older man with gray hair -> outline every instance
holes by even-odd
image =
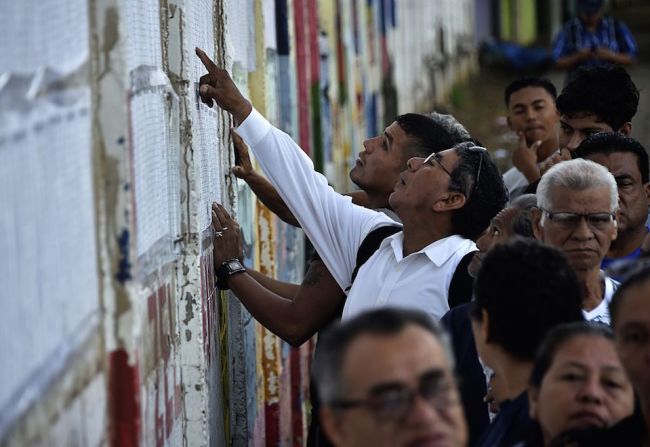
[[[562,250],[579,278],[583,292],[582,303],[585,319],[610,324],[608,305],[619,283],[604,275],[600,269],[600,265],[617,233],[616,213],[618,208],[618,193],[615,179],[605,167],[589,160],[577,159],[558,164],[549,170],[542,178],[537,190],[537,201],[538,207],[533,214],[535,237]]]
[[[441,445],[461,447],[467,444],[467,433],[461,404],[453,372],[453,360],[444,334],[437,324],[425,313],[405,309],[385,308],[364,313],[332,328],[321,336],[312,371],[322,402],[320,413],[322,426],[335,446],[382,446]]]

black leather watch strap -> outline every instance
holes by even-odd
[[[245,272],[246,269],[237,258],[233,258],[222,263],[216,271],[215,273],[216,277],[216,283],[217,287],[221,290],[229,290],[228,281],[230,277],[236,274]]]

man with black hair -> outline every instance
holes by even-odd
[[[481,264],[475,286],[475,298],[472,302],[470,313],[477,350],[483,362],[499,376],[505,386],[505,394],[510,401],[502,403],[498,415],[475,446],[512,446],[521,441],[531,423],[528,411],[527,387],[536,351],[546,333],[557,324],[582,320],[581,305],[581,291],[576,275],[569,266],[565,256],[557,250],[532,239],[517,239],[498,245],[488,252]]]
[[[602,261],[601,268],[605,269],[614,261],[622,259],[632,260],[638,258],[641,254],[641,246],[648,233],[646,224],[650,202],[650,187],[648,155],[645,149],[638,141],[619,133],[600,133],[590,136],[580,144],[576,152],[578,157],[593,161],[606,167],[615,178],[618,189],[619,207],[617,215],[617,237],[612,242],[606,257]]]
[[[474,443],[489,424],[487,406],[483,399],[486,394],[486,378],[478,358],[469,318],[469,302],[453,308],[440,320],[450,333],[454,356],[457,360],[456,367],[456,373],[460,379],[459,387],[470,434],[470,446]],[[482,259],[492,248],[515,237],[534,238],[531,216],[531,211],[536,205],[536,197],[530,193],[516,198],[493,218],[489,226],[477,241],[477,251],[468,267],[468,271],[472,277],[476,277],[480,267]]]
[[[622,22],[604,14],[604,0],[578,0],[578,16],[566,23],[555,39],[552,51],[552,56],[558,69],[569,70],[569,79],[574,69],[583,66],[591,66],[609,64],[615,64],[628,65],[634,62],[637,52],[637,45],[628,27]]]
[[[558,128],[559,116],[555,103],[557,93],[554,85],[548,79],[533,77],[525,77],[513,81],[506,87],[504,96],[506,106],[508,110],[507,120],[509,128],[518,135],[518,146],[513,153],[512,160],[514,166],[504,174],[504,181],[512,199],[514,190],[525,188],[528,184],[536,181],[540,178],[539,164],[545,160],[558,150]]]
[[[559,145],[562,153],[554,154],[540,165],[540,171],[542,175],[552,166],[562,161],[572,159],[572,154],[578,147],[582,141],[590,135],[602,132],[617,132],[629,136],[632,132],[632,118],[637,112],[639,100],[639,92],[626,70],[618,66],[598,66],[594,67],[583,67],[577,70],[574,79],[566,85],[557,99],[556,105],[560,115],[560,122]],[[538,183],[532,183],[525,192],[535,192]]]
[[[322,335],[312,369],[312,376],[323,402],[320,413],[325,431],[334,445],[347,447],[378,446],[403,447],[415,445],[439,445],[462,447],[467,445],[466,426],[453,372],[453,359],[450,354],[443,331],[425,314],[413,311],[384,308],[359,315],[333,327]]]
[[[299,346],[328,324],[338,318],[345,295],[320,259],[312,258],[303,282],[299,285],[275,280],[251,269],[230,285],[237,296],[251,314],[261,323],[293,346]],[[363,190],[351,194],[353,203],[364,203],[369,207],[381,211],[394,220],[400,221],[388,204],[388,199],[408,160],[415,156],[427,156],[432,152],[446,149],[470,138],[465,128],[452,117],[434,112],[430,115],[406,114],[398,116],[382,135],[363,141],[364,148],[349,176]],[[234,142],[242,163],[233,169],[234,174],[245,179],[263,203],[286,222],[298,226],[298,222],[271,183],[253,170],[245,144],[237,133],[232,132]],[[228,239],[240,237],[234,232],[224,234],[214,242],[214,260],[216,266],[229,259],[242,257],[241,249],[237,241],[233,243]],[[237,224],[219,204],[214,205],[215,225],[220,225],[219,218],[223,220],[223,227],[234,228]]]
[[[423,157],[414,157],[409,160],[388,202],[403,223],[403,231],[385,239],[377,250],[357,271],[358,275],[352,284],[358,250],[365,237],[374,229],[395,223],[383,214],[354,205],[327,185],[326,178],[314,171],[312,162],[289,136],[269,124],[241,94],[226,71],[216,66],[202,51],[196,50],[209,73],[201,78],[199,94],[203,100],[211,105],[213,101],[232,114],[239,125],[238,132],[249,144],[266,175],[278,190],[341,288],[348,290],[342,316],[346,319],[376,306],[396,306],[420,309],[438,320],[448,309],[448,289],[456,267],[464,255],[474,250],[473,239],[479,236],[490,220],[505,205],[507,194],[501,176],[486,150],[469,143],[461,143],[452,148]],[[409,139],[400,127],[392,140],[386,140],[387,147],[396,139]],[[224,274],[223,279],[227,285],[242,276]]]

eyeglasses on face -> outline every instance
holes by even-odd
[[[549,220],[561,227],[568,229],[572,229],[577,227],[584,218],[591,228],[600,230],[608,228],[615,219],[615,213],[606,212],[592,213],[583,213],[585,214],[568,212],[551,212],[542,208],[542,212],[549,218]]]
[[[449,176],[451,177],[451,172],[442,165],[441,161],[441,157],[438,152],[434,152],[429,155],[423,160],[422,164],[427,164],[431,166],[435,166],[434,162]],[[475,185],[477,185],[480,179],[483,158],[482,154],[487,153],[487,149],[483,147],[479,146],[472,146],[464,149],[473,152],[481,154],[479,164],[475,178]]]
[[[356,400],[337,400],[330,404],[333,408],[342,409],[350,409],[360,407],[365,407],[379,420],[385,422],[402,420],[411,412],[417,396],[439,411],[444,411],[456,402],[454,395],[454,386],[451,380],[445,376],[443,371],[435,371],[423,375],[416,391],[412,389],[407,385],[400,383],[391,383],[374,387],[367,398]]]
[[[429,155],[423,160],[422,165],[427,164],[433,167],[437,164],[450,178],[451,176],[451,172],[445,168],[443,164],[441,162],[441,157],[442,157],[438,152],[434,152]]]

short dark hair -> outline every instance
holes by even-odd
[[[599,154],[610,155],[614,153],[626,152],[634,154],[637,160],[637,164],[641,177],[642,183],[647,183],[649,180],[649,157],[644,147],[637,140],[617,132],[600,132],[589,136],[580,144],[575,153],[576,157],[585,158],[593,154]]]
[[[532,209],[537,207],[537,200],[535,194],[524,194],[519,196],[511,201],[510,206],[518,209],[519,213],[514,218],[512,222],[512,231],[514,235],[516,235],[528,238],[535,238],[532,221]]]
[[[632,274],[622,282],[615,292],[609,305],[611,323],[612,327],[616,327],[617,323],[617,314],[629,290],[634,287],[642,284],[650,280],[650,265],[647,265],[637,272]]]
[[[346,351],[352,343],[362,335],[388,336],[397,334],[409,325],[414,325],[423,329],[430,333],[443,344],[446,352],[451,355],[442,329],[425,313],[411,309],[381,308],[377,310],[365,312],[349,320],[335,324],[319,335],[318,345],[312,368],[312,378],[317,388],[320,399],[325,405],[330,404],[345,394],[344,385],[340,377]],[[454,361],[450,356],[450,366]]]
[[[474,240],[480,236],[492,219],[506,204],[508,200],[508,192],[503,181],[503,178],[487,151],[472,151],[473,142],[466,142],[453,146],[460,159],[451,174],[449,185],[449,190],[461,192],[466,198],[466,202],[463,207],[453,212],[451,220],[454,230],[459,235],[468,239]],[[476,184],[476,178],[480,168],[479,184]]]
[[[471,304],[470,315],[475,320],[481,321],[483,309],[489,315],[488,342],[495,343],[512,356],[520,360],[529,361],[533,360],[538,347],[548,330],[561,323],[583,320],[581,305],[582,291],[575,273],[568,263],[564,254],[559,251],[536,240],[517,237],[507,242],[496,246],[487,252],[477,275],[474,291],[475,297]]]
[[[584,321],[562,324],[550,330],[544,338],[536,355],[534,364],[531,372],[530,383],[531,387],[539,389],[544,378],[551,366],[555,356],[562,346],[574,338],[580,336],[592,336],[604,338],[613,342],[613,335],[611,330],[606,324]]]
[[[531,87],[538,87],[546,90],[555,102],[557,95],[557,91],[553,83],[549,80],[545,78],[535,77],[521,77],[511,82],[505,89],[504,98],[506,107],[509,107],[510,99],[512,94],[524,88]]]
[[[457,144],[466,141],[471,141],[471,137],[462,125],[451,116],[439,114],[425,115],[413,113],[407,113],[396,117],[395,120],[412,141],[412,148],[414,155],[419,155],[426,156],[433,152],[437,152],[451,148]]]
[[[586,115],[594,115],[617,131],[636,114],[639,100],[639,92],[626,70],[619,66],[592,66],[588,67],[580,67],[575,73],[575,77],[566,85],[557,99],[556,104],[560,113],[569,117],[576,117]]]

